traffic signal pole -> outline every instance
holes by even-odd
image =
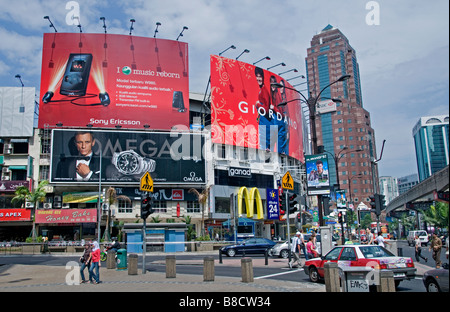
[[[290,231],[289,212],[289,193],[287,189],[286,191],[286,220],[287,228],[288,246],[288,256],[289,264],[291,261],[291,248]]]

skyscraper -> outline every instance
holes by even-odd
[[[422,117],[414,127],[412,133],[414,138],[418,171],[419,177],[419,181],[422,181],[431,176],[431,175],[449,165],[449,115],[441,115],[439,116]]]
[[[321,90],[344,75],[351,75],[351,79],[336,83],[323,91],[316,108],[318,116],[315,120],[317,135],[317,145],[322,146],[329,159],[330,182],[338,189],[346,190],[347,198],[357,205],[360,201],[368,204],[370,196],[378,191],[378,171],[376,163],[372,162],[376,159],[375,136],[371,124],[369,111],[364,110],[359,69],[355,51],[343,33],[331,25],[327,25],[323,30],[312,38],[311,47],[307,49],[306,65],[309,97],[317,97]],[[334,99],[335,105],[330,103],[330,99]]]

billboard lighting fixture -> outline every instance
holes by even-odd
[[[20,82],[22,87],[24,87],[24,85],[21,79],[21,75],[17,74],[16,76],[15,74],[15,78],[19,79]]]
[[[161,23],[159,22],[156,23],[156,28],[154,34],[154,38],[156,38],[156,34],[158,33],[158,27],[161,26]]]
[[[57,30],[54,25],[51,21],[49,17],[50,16],[43,16],[45,17],[43,18],[48,20],[50,24],[49,27],[52,27],[54,30],[56,34]]]
[[[252,64],[254,65],[262,61],[263,60],[270,60],[272,59],[268,56],[264,57],[257,61]]]
[[[150,127],[150,125],[148,124],[144,124],[144,128],[147,129],[151,128]]]
[[[247,53],[251,52],[247,49],[245,49],[237,58],[236,56],[236,60],[239,60],[237,59],[245,53]]]
[[[122,128],[122,126],[120,125],[116,125],[115,128],[118,129]]]
[[[232,45],[226,49],[218,54],[220,56],[225,52],[230,49],[235,49],[237,48],[233,45]]]
[[[183,26],[183,28],[179,35],[178,36],[176,40],[176,41],[180,40],[178,39],[183,36],[183,34],[184,30],[188,30],[188,27],[187,26]]]
[[[286,66],[287,65],[283,62],[280,63],[275,65],[268,68],[266,69],[269,70],[270,70],[270,69],[280,65],[282,66]]]
[[[280,76],[283,74],[285,74],[292,71],[297,72],[298,72],[298,70],[294,68],[294,69],[289,70],[278,74]]]
[[[105,21],[105,17],[100,17],[100,20],[104,21],[103,22],[103,26],[105,34],[107,34],[107,27]]]
[[[59,122],[55,125],[58,127],[62,127],[63,125],[63,123]]]
[[[135,19],[130,19],[131,24],[130,29],[130,34],[129,32],[130,37],[132,34],[132,30],[134,30],[133,24],[135,23]]]

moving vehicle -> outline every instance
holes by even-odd
[[[265,254],[266,250],[268,250],[273,247],[276,243],[268,239],[264,238],[250,238],[241,242],[241,243],[224,246],[220,248],[220,252],[230,257],[233,257],[238,254]]]
[[[443,263],[442,268],[438,269],[433,269],[428,271],[424,273],[423,278],[423,282],[427,292],[449,292],[449,267],[448,263]]]
[[[273,256],[277,256],[281,258],[288,258],[288,245],[287,240],[283,242],[280,242],[273,247],[269,250],[269,255]],[[316,238],[317,251],[320,255],[321,253],[321,235],[317,233]],[[336,236],[332,236],[332,246],[336,246],[337,242]],[[304,239],[306,243],[307,243],[311,234],[304,234]],[[291,243],[293,239],[294,238],[291,238]],[[303,251],[300,252],[303,253]]]
[[[418,235],[419,238],[423,247],[427,245],[429,241],[428,234],[426,231],[422,230],[415,230],[413,231],[409,231],[407,238],[408,245],[411,246],[415,246],[415,235]]]
[[[306,261],[304,266],[305,272],[309,277],[312,282],[317,282],[324,277],[324,264],[327,262],[337,262],[339,267],[345,269],[345,267],[371,267],[380,270],[388,270],[393,271],[396,287],[402,281],[406,279],[414,279],[416,270],[413,261],[410,257],[398,257],[383,247],[376,245],[341,245],[335,247],[324,256],[312,259]]]

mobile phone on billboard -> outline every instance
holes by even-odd
[[[82,96],[86,95],[86,91],[88,83],[92,61],[92,54],[72,53],[69,57],[61,85],[60,90],[60,94],[70,96]]]
[[[186,111],[186,109],[184,105],[183,93],[180,91],[174,91],[173,96],[172,106],[174,110],[176,110],[181,113]]]

